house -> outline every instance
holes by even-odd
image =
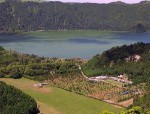
[[[141,60],[141,56],[137,55],[134,55],[135,61],[136,62],[137,62]]]

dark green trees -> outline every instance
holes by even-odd
[[[19,90],[15,88],[12,86],[7,85],[3,82],[0,82],[0,114],[38,114],[39,110],[38,111],[37,105],[34,99],[33,99],[29,96],[25,94]]]
[[[138,25],[133,26],[131,29],[132,32],[141,33],[146,32],[146,30],[145,26],[141,24],[136,24]]]
[[[86,3],[82,4],[77,3],[73,4],[57,2],[40,2],[42,3],[34,2],[19,2],[19,0],[8,0],[5,2],[0,3],[0,33],[2,34],[15,33],[20,33],[21,31],[48,30],[61,30],[72,29],[70,30],[79,29],[94,29],[101,30],[122,31],[126,31],[143,32],[150,30],[150,12],[148,12],[150,5],[150,3],[143,4],[141,3],[132,5],[123,3],[100,4],[90,4]]]

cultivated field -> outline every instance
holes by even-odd
[[[122,87],[124,84],[121,82],[116,81],[109,79],[107,80],[105,80],[105,82],[110,83],[113,85],[115,85],[119,87]]]
[[[124,109],[120,108],[114,106],[97,100],[83,96],[57,88],[48,86],[41,88],[39,88],[33,87],[33,84],[39,83],[25,78],[14,80],[16,79],[9,79],[0,78],[0,81],[3,81],[20,89],[26,93],[34,98],[37,102],[41,111],[41,113],[46,114],[98,114],[103,110],[109,110],[114,112],[117,113]]]

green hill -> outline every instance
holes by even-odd
[[[119,31],[125,31],[142,32],[149,31],[150,29],[150,12],[148,12],[150,6],[150,2],[143,2],[136,4],[128,4],[117,2],[115,3],[105,4],[75,3],[50,2],[31,2],[33,1],[25,2],[19,2],[19,0],[5,0],[8,2],[4,2],[0,3],[0,11],[1,9],[0,16],[0,33],[18,33],[22,31],[46,30],[51,30],[82,29],[94,29],[98,30]],[[29,0],[24,0],[27,1]]]
[[[127,74],[129,78],[130,79],[134,81],[134,83],[138,83],[150,81],[150,61],[149,63],[150,57],[150,43],[144,44],[146,43],[135,43],[137,44],[132,44],[128,46],[126,45],[124,45],[120,47],[113,47],[113,48],[102,53],[101,55],[99,54],[95,56],[90,60],[89,59],[88,63],[83,65],[83,69],[84,73],[88,76],[109,75],[114,75],[116,76],[122,74]],[[140,61],[138,61],[134,60],[134,56],[138,56],[137,55],[141,57]]]
[[[83,70],[86,75],[91,76],[106,75],[113,76],[117,76],[121,74],[125,74],[128,76],[129,80],[132,80],[134,85],[141,88],[144,83],[144,97],[142,94],[142,97],[138,95],[134,97],[134,102],[132,106],[140,106],[142,107],[142,111],[146,113],[150,109],[149,105],[150,106],[150,82],[150,43],[144,44],[146,43],[137,43],[135,44],[129,45],[125,45],[118,47],[114,47],[102,53],[101,55],[99,54],[95,56],[85,64],[82,67]],[[140,57],[141,58],[137,61],[134,57],[138,55],[138,57]]]

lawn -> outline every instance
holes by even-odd
[[[39,88],[33,87],[33,84],[39,83],[25,78],[19,79],[9,79],[0,78],[0,81],[3,81],[10,85],[12,85],[20,89],[24,92],[33,97],[38,103],[38,104],[40,107],[41,112],[45,114],[98,114],[103,110],[109,110],[114,112],[117,113],[124,109],[120,108],[119,108],[104,102],[103,102],[90,98],[80,95],[70,92],[54,87],[47,86],[42,88]]]

